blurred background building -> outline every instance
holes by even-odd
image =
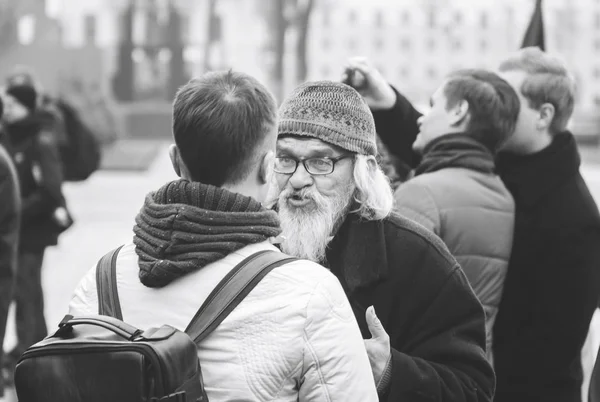
[[[164,118],[176,88],[189,78],[211,69],[233,68],[250,73],[269,85],[279,99],[299,82],[308,79],[339,79],[346,59],[354,54],[370,57],[389,80],[418,104],[425,105],[431,93],[450,70],[463,67],[495,67],[502,58],[519,47],[534,6],[534,0],[162,0],[0,0],[0,31],[17,33],[0,41],[0,74],[6,74],[14,64],[31,64],[48,91],[62,91],[74,85],[118,101],[126,122],[126,133],[147,133],[158,124],[162,135],[169,134]],[[590,131],[600,104],[600,0],[547,0],[543,3],[547,50],[562,56],[575,74],[579,85],[577,113],[574,120],[586,121]]]

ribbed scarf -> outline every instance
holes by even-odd
[[[155,192],[147,195],[144,205],[136,218],[134,242],[139,259],[140,273],[140,281],[147,287],[163,287],[176,279],[221,259],[227,255],[250,244],[258,243],[278,235],[281,231],[276,211],[267,210],[254,199],[213,186],[200,183],[177,180],[167,184]]]
[[[495,169],[494,157],[488,148],[479,141],[467,134],[451,134],[440,137],[428,144],[423,153],[423,158],[420,164],[415,170],[415,176],[425,173],[433,172],[442,169],[452,167],[460,167],[478,171],[485,173],[493,173]]]

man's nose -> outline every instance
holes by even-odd
[[[422,123],[424,116],[425,115],[421,115],[417,120],[417,126],[420,127]]]
[[[298,163],[298,166],[296,170],[292,175],[289,180],[290,185],[296,190],[303,189],[301,188],[307,187],[313,184],[314,180],[313,176],[309,173],[307,171],[303,164],[304,163]]]

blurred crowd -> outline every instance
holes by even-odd
[[[440,82],[427,111],[420,111],[365,58],[351,58],[340,70],[341,80],[300,83],[280,104],[256,78],[236,71],[209,72],[180,88],[173,102],[171,161],[179,179],[159,186],[141,201],[131,242],[109,253],[80,280],[59,331],[47,338],[40,276],[44,253],[73,222],[61,186],[64,180],[84,180],[98,168],[99,152],[94,136],[71,103],[44,93],[31,75],[20,71],[8,77],[1,95],[3,112],[0,129],[0,320],[3,336],[9,304],[15,299],[18,345],[3,358],[4,380],[14,380],[21,401],[163,400],[260,401],[415,401],[582,402],[581,351],[600,297],[600,213],[579,171],[581,162],[574,136],[566,128],[574,109],[575,80],[560,59],[533,46],[514,52],[493,71],[473,68],[454,71]],[[181,343],[160,344],[184,331],[194,343],[191,360]],[[153,348],[160,364],[137,358],[136,341]],[[103,335],[76,328],[103,326]],[[598,399],[594,376],[589,400]],[[154,384],[170,372],[160,387]]]

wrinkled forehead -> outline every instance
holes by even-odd
[[[277,146],[277,154],[285,154],[290,156],[303,157],[335,157],[344,153],[346,151],[339,147],[316,138],[298,136],[288,135],[282,135],[278,137]]]

